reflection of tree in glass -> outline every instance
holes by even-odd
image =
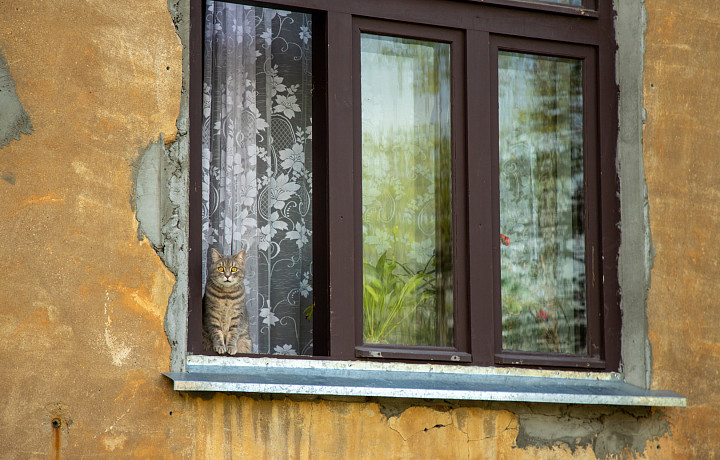
[[[439,142],[427,136],[419,136],[430,142],[420,145],[416,138],[397,133],[383,142],[367,137],[364,146],[364,152],[376,152],[370,155],[363,155],[363,254],[366,261],[377,261],[384,255],[397,263],[397,273],[402,276],[424,274],[412,312],[402,316],[403,320],[388,341],[395,344],[452,346],[452,263],[451,254],[452,242],[450,184],[450,177],[436,177],[434,160],[435,151],[447,149],[437,144],[449,144],[447,140]],[[450,157],[440,153],[438,157]]]
[[[404,313],[395,315],[390,333],[381,339],[386,343],[412,345],[451,346],[453,333],[452,284],[451,172],[450,103],[450,48],[448,44],[392,37],[363,34],[361,42],[362,104],[363,113],[362,178],[363,253],[366,274],[377,272],[379,264],[393,267],[393,284],[400,286],[400,280],[421,280],[403,299]],[[375,302],[369,289],[370,278],[365,278],[365,298]]]
[[[508,52],[499,52],[500,157],[501,179],[500,183],[501,231],[512,239],[512,244],[501,249],[502,273],[501,283],[503,312],[503,345],[505,349],[549,352],[586,353],[586,331],[584,247],[583,134],[582,62],[578,60]]]

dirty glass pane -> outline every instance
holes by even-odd
[[[364,34],[361,38],[362,152],[363,314],[365,343],[380,343],[405,345],[453,346],[453,313],[451,189],[450,44]]]
[[[583,174],[583,105],[581,60],[500,51],[499,56],[499,134],[501,285],[503,336],[503,348],[509,350],[587,354],[586,337],[584,197]]]

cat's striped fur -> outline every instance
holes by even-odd
[[[249,334],[248,317],[245,301],[246,294],[244,285],[245,269],[245,254],[244,250],[230,257],[223,257],[216,249],[211,249],[211,263],[203,299],[203,346],[206,351],[214,351],[219,354],[249,353],[253,350]]]

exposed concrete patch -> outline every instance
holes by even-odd
[[[146,237],[168,269],[175,275],[176,281],[169,299],[164,322],[165,330],[171,349],[170,370],[174,372],[184,371],[187,345],[188,267],[188,224],[189,220],[188,183],[188,106],[187,93],[189,68],[188,64],[189,10],[188,2],[180,0],[168,0],[168,7],[177,33],[183,44],[183,75],[180,111],[176,122],[177,134],[174,142],[166,145],[161,135],[158,141],[142,149],[133,169],[133,189],[131,201],[138,223],[138,238]]]
[[[519,431],[516,442],[518,448],[532,447],[542,447],[567,445],[573,453],[578,448],[591,446],[597,458],[606,458],[628,453],[642,455],[648,440],[655,440],[668,434],[670,425],[661,411],[650,408],[619,408],[572,406],[566,406],[561,408],[555,407],[553,412],[560,408],[560,413],[545,413],[542,409],[536,413],[518,413]]]
[[[173,372],[184,370],[187,339],[187,297],[188,275],[187,261],[188,251],[187,230],[188,222],[187,183],[187,132],[178,132],[177,141],[166,147],[162,139],[142,149],[133,174],[133,195],[131,199],[139,223],[138,230],[138,238],[146,237],[166,266],[177,278],[169,299],[165,317],[165,331],[172,349],[170,368]]]
[[[618,47],[616,58],[616,78],[619,89],[619,126],[616,162],[620,184],[621,206],[621,244],[619,252],[618,273],[622,297],[621,305],[622,317],[622,370],[628,383],[646,388],[650,388],[652,367],[651,346],[648,336],[647,300],[650,287],[650,278],[655,254],[650,230],[648,196],[643,159],[643,125],[646,116],[643,104],[643,80],[645,44],[644,40],[647,18],[643,0],[614,0],[616,15],[615,28]]]
[[[8,62],[0,50],[0,150],[8,144],[14,139],[19,141],[21,134],[32,134],[33,128],[30,117],[23,107],[19,99],[15,89],[15,83],[11,76]],[[14,176],[9,176],[3,171],[2,178],[14,185]]]
[[[382,398],[370,398],[368,402],[377,402],[380,412],[391,422],[406,416],[406,411],[416,410],[420,407],[430,408],[442,418],[444,413],[459,419],[458,412],[470,407],[478,407],[491,411],[505,411],[517,416],[517,433],[516,448],[567,448],[571,453],[588,448],[592,449],[598,459],[635,453],[642,455],[649,440],[655,440],[670,434],[670,424],[664,412],[649,407],[628,407],[519,403],[435,401],[429,400],[425,401]],[[432,429],[437,427],[431,425],[422,428]],[[440,422],[438,428],[448,425]],[[408,433],[401,433],[405,439]]]
[[[11,171],[2,171],[2,173],[0,173],[0,177],[4,180],[12,185],[15,185],[15,181],[16,179],[15,174]]]
[[[152,247],[157,251],[162,251],[164,242],[163,227],[171,218],[174,210],[169,196],[182,193],[180,181],[177,176],[177,169],[178,165],[171,161],[164,148],[164,140],[161,134],[158,141],[140,150],[140,154],[133,168],[133,182],[134,188],[131,202],[139,223],[137,236],[141,239],[143,235],[147,237]]]

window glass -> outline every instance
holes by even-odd
[[[500,201],[502,329],[503,348],[509,350],[586,354],[586,319],[583,147],[583,123],[582,60],[500,51],[498,64]]]
[[[453,346],[452,204],[451,193],[450,44],[367,34],[361,34],[362,174],[363,300],[364,342],[403,345]]]
[[[546,3],[553,3],[566,5],[579,6],[583,6],[583,1],[581,0],[540,0]]]
[[[206,279],[211,247],[228,256],[245,249],[245,285],[250,334],[254,352],[268,354],[312,354],[312,236],[312,16],[303,13],[208,1],[205,17],[205,60],[203,88],[202,177],[203,287]]]

